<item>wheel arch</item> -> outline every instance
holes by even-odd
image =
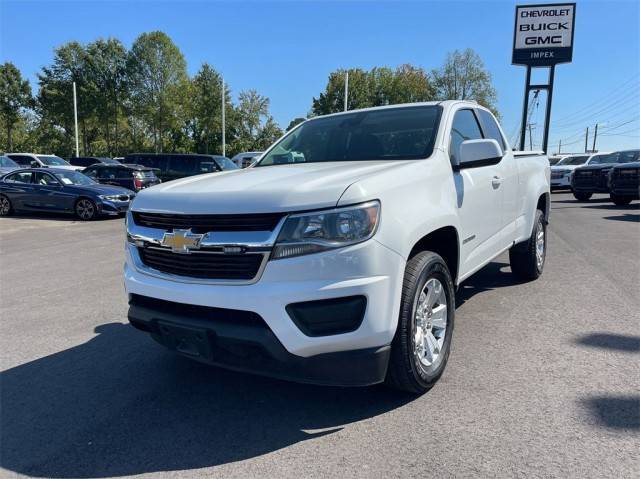
[[[550,203],[550,195],[547,191],[539,196],[536,209],[542,210],[545,222],[549,223]]]
[[[421,238],[413,245],[409,255],[409,259],[418,253],[424,251],[431,251],[440,255],[446,263],[452,278],[454,285],[457,285],[459,269],[460,247],[458,231],[454,226],[445,226],[432,231]]]

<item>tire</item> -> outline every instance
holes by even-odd
[[[526,241],[513,246],[509,251],[510,266],[513,274],[520,279],[528,281],[535,280],[542,274],[546,257],[547,245],[546,223],[542,210],[537,210],[535,216],[533,231],[529,239]]]
[[[424,393],[433,387],[443,373],[447,363],[451,345],[454,324],[455,308],[455,296],[453,282],[447,265],[439,255],[429,251],[419,253],[408,261],[405,271],[398,324],[391,348],[391,353],[385,382],[388,386],[404,391],[416,394]]]
[[[87,198],[79,198],[76,202],[74,209],[76,215],[80,220],[85,221],[91,221],[97,217],[97,208],[95,203],[91,200]]]
[[[9,198],[4,195],[0,195],[0,216],[9,216],[13,212],[13,208],[9,199]]]
[[[621,196],[610,193],[610,198],[613,203],[618,206],[622,206],[629,205],[631,202],[633,198],[629,196]]]
[[[574,190],[573,194],[575,198],[579,201],[588,201],[592,197],[592,193],[576,192]]]

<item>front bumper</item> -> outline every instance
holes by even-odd
[[[117,201],[101,200],[97,205],[100,213],[108,215],[117,215],[124,214],[129,210],[130,201]]]
[[[556,179],[552,178],[550,182],[551,188],[554,189],[562,189],[571,188],[570,177],[569,175],[566,175]]]
[[[376,374],[365,372],[360,366],[352,374],[362,369],[362,384],[370,384],[384,379],[375,375],[386,369],[387,354],[381,349],[390,344],[395,334],[405,262],[403,258],[374,239],[346,248],[286,259],[268,261],[258,281],[249,284],[200,284],[190,280],[188,283],[153,276],[138,270],[134,258],[137,253],[135,246],[126,243],[125,285],[127,293],[182,304],[253,312],[263,320],[267,329],[266,336],[271,336],[283,350],[273,357],[289,358],[285,361],[279,360],[279,368],[292,367],[292,375],[302,375],[298,380],[304,380],[304,372],[309,366],[313,371],[327,354],[350,352],[350,354],[333,356],[335,358],[366,356],[374,351],[371,361]],[[366,296],[367,304],[362,322],[354,332],[310,337],[302,332],[286,312],[287,304],[351,296]],[[179,325],[190,326],[189,314],[179,315],[169,320]],[[322,381],[317,374],[310,374],[308,381],[330,383],[331,376]],[[141,316],[134,307],[130,310],[130,319]],[[357,379],[339,381],[345,384],[361,384]],[[228,366],[234,369],[253,370],[253,367]],[[279,369],[273,375],[284,377],[287,375]],[[348,371],[348,359],[343,366],[341,359],[337,362]],[[379,360],[385,362],[385,367],[374,366]],[[148,320],[161,320],[162,316],[157,314]],[[218,334],[212,321],[211,327],[216,338]],[[259,368],[254,370],[261,374],[269,374]],[[269,352],[279,349],[276,346],[269,346]],[[203,360],[226,366],[219,361]],[[371,379],[374,376],[378,378],[374,381]]]

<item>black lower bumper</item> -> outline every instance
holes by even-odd
[[[162,345],[183,355],[199,361],[229,369],[299,382],[338,386],[365,386],[382,382],[385,378],[390,352],[390,346],[321,354],[309,357],[296,356],[287,351],[261,317],[254,312],[189,305],[136,295],[130,295],[128,318],[133,326],[148,333]]]
[[[572,190],[577,193],[589,193],[593,194],[598,193],[608,193],[609,191],[608,187],[602,186],[589,186],[577,185],[573,185]]]
[[[612,195],[631,197],[635,199],[640,199],[640,187],[612,187],[610,191]]]

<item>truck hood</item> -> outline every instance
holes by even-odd
[[[558,171],[566,170],[567,171],[572,171],[580,167],[584,167],[585,165],[583,164],[581,165],[554,165],[550,166],[551,172]]]
[[[132,205],[133,210],[195,214],[210,214],[286,212],[329,207],[334,207],[345,190],[352,184],[360,179],[406,165],[407,161],[355,161],[353,162],[332,162],[292,164],[250,168],[188,177],[154,186],[140,192]]]

